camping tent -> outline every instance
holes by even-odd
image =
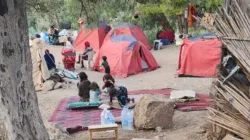
[[[220,48],[222,44],[221,43],[218,39],[205,39],[207,40],[202,39],[198,39],[194,41],[185,39],[184,41],[183,39],[183,43],[181,46],[179,58],[179,64],[177,74],[180,76],[188,76],[209,77],[216,77],[217,75],[216,68],[217,66],[220,62],[220,58],[221,50]]]
[[[214,34],[210,33],[204,33],[206,34],[201,34],[201,35],[188,38],[188,40],[195,41],[201,39],[208,39],[208,38],[212,39],[213,38],[217,38]]]
[[[159,67],[156,61],[151,53],[146,46],[139,41],[137,41],[135,37],[127,35],[117,35],[119,36],[114,36],[109,39],[109,40],[105,41],[100,50],[95,61],[93,68],[95,70],[101,71],[103,72],[104,71],[102,67],[98,67],[101,65],[102,59],[101,61],[102,56],[106,56],[108,62],[110,66],[111,74],[117,77],[122,77],[122,78],[135,74],[142,72],[144,70],[148,70],[150,71],[155,69]]]
[[[88,27],[85,25],[79,33],[74,42],[74,46],[75,50],[84,51],[86,49],[84,44],[87,40],[89,42],[91,47],[93,47],[94,51],[98,52],[101,46],[106,35],[106,29],[107,25],[105,24],[101,24],[96,27]]]
[[[65,29],[64,29],[59,32],[59,36],[70,36],[71,34],[69,30]]]
[[[120,23],[119,25],[114,27],[107,35],[105,38],[105,41],[109,40],[112,36],[121,35],[129,35],[133,36],[139,41],[145,45],[148,49],[151,49],[152,47],[150,44],[150,43],[147,38],[143,31],[142,31],[140,27],[134,25],[129,23]]]

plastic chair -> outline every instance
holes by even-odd
[[[160,50],[163,45],[164,44],[160,41],[162,40],[155,40],[154,43],[154,49],[156,50]]]

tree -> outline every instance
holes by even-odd
[[[32,71],[30,50],[29,48],[27,24],[26,9],[24,0],[0,0],[0,99],[0,107],[1,113],[5,117],[8,130],[8,138],[11,140],[49,140],[49,136],[43,123],[41,115],[38,106],[37,96],[35,92],[34,86],[32,81]]]
[[[165,15],[165,19],[169,16],[175,16],[177,17],[179,32],[182,33],[183,31],[182,27],[182,23],[181,19],[184,12],[185,8],[187,8],[189,1],[187,0],[159,0],[158,3],[154,3],[154,4],[150,2],[151,3],[146,3],[139,6],[140,11],[141,11],[146,14],[152,14],[161,15]]]
[[[167,17],[163,10],[160,8],[161,4],[161,0],[135,0],[139,3],[140,3],[138,7],[136,8],[142,13],[150,16],[156,21],[158,21],[163,28],[164,30],[169,29],[173,29],[173,27],[171,26]]]
[[[188,6],[189,2],[198,6],[198,8],[204,8],[209,12],[214,12],[218,6],[220,6],[222,2],[222,0],[136,0],[139,1],[142,3],[139,7],[140,11],[146,14],[163,14],[168,17],[170,16],[175,17],[176,17],[179,30],[180,33],[183,33],[182,16],[183,15],[185,10]]]

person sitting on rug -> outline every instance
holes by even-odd
[[[80,72],[78,75],[78,76],[80,80],[81,81],[77,84],[78,90],[78,94],[80,97],[80,102],[89,102],[90,94],[89,95],[90,89],[90,85],[91,83],[88,79],[88,77],[85,72]]]
[[[96,82],[92,82],[90,85],[90,93],[89,91],[90,96],[90,100],[88,101],[92,102],[96,102],[100,101],[99,94],[100,96],[101,91],[97,83]]]
[[[106,84],[105,84],[108,89],[109,89],[108,92],[110,97],[110,101],[109,104],[112,105],[113,98],[117,98],[119,105],[122,107],[126,105],[131,101],[134,103],[134,99],[132,99],[128,98],[127,88],[123,86],[114,86],[114,84],[112,84],[112,81],[106,81]]]
[[[105,74],[103,77],[103,80],[104,84],[102,88],[103,91],[105,88],[111,86],[109,85],[110,83],[114,85],[115,83],[115,81],[113,77],[109,74]],[[108,81],[109,81],[109,82],[108,83]]]

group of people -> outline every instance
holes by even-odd
[[[56,68],[54,55],[50,53],[49,50],[45,50],[45,54],[43,55],[42,49],[45,45],[44,41],[42,40],[40,35],[38,33],[37,35],[31,38],[30,47],[31,56],[32,64],[32,71],[33,81],[35,88],[36,91],[38,91],[42,90],[42,86],[44,82],[45,81],[50,78],[50,74],[49,70]]]
[[[58,42],[59,34],[59,30],[52,25],[49,29],[48,31],[49,39],[49,43],[53,45],[56,45]]]
[[[114,78],[109,74],[105,74],[103,78],[103,83],[102,90],[101,90],[99,86],[96,82],[90,82],[86,73],[84,72],[80,72],[78,75],[80,81],[79,82],[77,85],[78,89],[78,93],[81,102],[98,102],[101,100],[100,97],[101,94],[106,94],[101,92],[106,88],[109,96],[109,104],[112,105],[114,99],[117,99],[120,106],[122,107],[126,105],[131,101],[134,102],[133,98],[132,100],[128,98],[127,88],[123,86],[117,86],[116,87]]]
[[[85,68],[84,63],[83,61],[86,60],[84,61],[88,61],[88,65],[90,68],[91,64],[89,63],[93,62],[93,57],[95,53],[92,47],[91,47],[89,42],[85,42],[85,48],[86,48],[84,52],[78,56],[78,61],[76,63],[80,64],[81,62],[81,68]],[[103,67],[105,71],[106,74],[110,74],[110,67],[108,63],[107,58],[106,56],[102,56],[102,59],[103,61],[100,67]]]

